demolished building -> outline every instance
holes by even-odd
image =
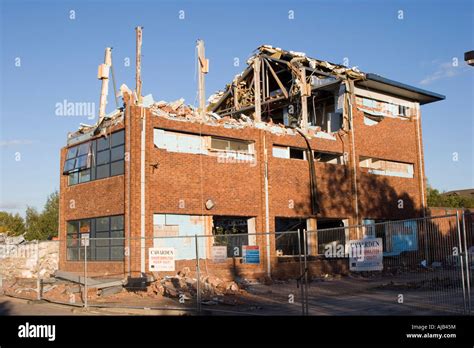
[[[212,236],[201,241],[199,248],[200,258],[208,260],[219,235],[233,232],[243,235],[230,244],[226,263],[214,267],[236,266],[235,259],[241,258],[243,246],[257,245],[260,249],[260,261],[255,264],[238,263],[239,273],[250,275],[275,275],[285,257],[291,257],[300,246],[283,243],[277,232],[306,229],[311,230],[424,216],[426,204],[420,106],[441,100],[444,96],[351,68],[308,57],[303,53],[262,45],[249,60],[247,68],[221,91],[211,96],[207,105],[196,108],[185,104],[183,99],[172,102],[154,101],[151,96],[141,97],[141,79],[134,92],[122,84],[123,108],[101,117],[97,125],[82,127],[68,136],[67,145],[61,151],[60,208],[60,238],[68,241],[61,247],[60,270],[83,272],[83,248],[80,241],[86,235],[104,240],[89,246],[88,271],[92,273],[107,270],[112,274],[144,275],[149,272],[148,249],[159,245],[179,248],[177,260],[193,259],[192,244],[173,245],[172,237]],[[362,238],[375,230],[355,228],[346,230],[348,235],[328,235],[327,240],[319,240],[313,233],[306,244],[308,256],[318,257],[327,243]],[[208,72],[208,60],[199,56],[200,74]],[[166,242],[154,238],[165,236],[172,238]],[[237,257],[230,251],[241,250]]]

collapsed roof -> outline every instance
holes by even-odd
[[[346,92],[352,93],[355,85],[380,91],[425,104],[444,99],[444,96],[400,83],[374,74],[361,72],[355,67],[350,68],[345,66],[307,57],[305,53],[290,51],[268,45],[261,45],[247,61],[248,66],[243,72],[235,76],[232,82],[226,85],[225,89],[210,96],[204,113],[192,106],[184,104],[184,98],[168,103],[163,101],[155,102],[150,95],[143,97],[141,105],[149,108],[154,115],[173,119],[191,122],[205,122],[206,124],[233,128],[254,127],[270,131],[276,134],[295,134],[294,127],[304,128],[310,137],[334,138],[332,134],[339,129],[347,130],[348,124],[347,116],[343,111],[348,102]],[[101,133],[105,134],[107,128],[123,121],[123,112],[119,109],[100,119],[96,126],[82,125],[77,132],[68,134],[69,143],[82,141],[92,136]],[[136,94],[123,84],[120,89],[122,97],[127,94],[136,102]],[[256,93],[260,98],[255,98]]]

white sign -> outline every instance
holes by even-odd
[[[379,271],[383,270],[383,243],[381,238],[368,238],[360,240],[349,240],[349,265],[351,271]]]
[[[227,258],[227,246],[212,246],[212,259],[214,263],[225,263]]]
[[[161,247],[157,248],[149,248],[149,271],[175,271],[175,248],[169,247]]]
[[[91,244],[88,243],[90,242],[89,235],[88,233],[83,233],[85,234],[81,234],[81,246],[86,247],[87,247]]]

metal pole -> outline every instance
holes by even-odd
[[[36,260],[37,278],[37,299],[38,301],[41,300],[42,294],[41,295],[42,290],[41,288],[40,269],[40,265],[39,246],[39,242],[37,239],[36,244]]]
[[[301,244],[300,229],[297,230],[298,236],[298,242],[299,262],[299,266],[300,270],[299,275],[299,279],[302,280],[303,274],[303,268],[301,250]],[[302,315],[305,315],[305,303],[304,290],[302,282],[301,283],[301,295],[302,311]]]
[[[423,218],[425,219],[421,221],[425,222],[424,223],[424,230],[423,228],[424,236],[424,241],[425,247],[424,245],[425,252],[425,257],[427,267],[429,264],[429,260],[428,243],[428,235],[427,222],[427,218]]]
[[[136,81],[136,88],[137,104],[140,105],[142,101],[141,91],[142,91],[141,69],[141,59],[142,37],[142,29],[143,29],[140,25],[135,28],[136,32],[136,77],[135,75]]]
[[[263,137],[264,157],[264,179],[265,201],[265,230],[266,246],[267,276],[271,279],[271,254],[270,233],[270,226],[269,203],[269,191],[268,168],[268,153],[266,145],[266,138],[264,133]]]
[[[201,298],[200,289],[200,265],[199,260],[198,241],[198,237],[196,233],[195,237],[196,257],[196,263],[197,283],[197,293],[196,297],[197,303],[197,312],[200,313],[201,313],[201,301],[200,296]]]
[[[462,285],[463,291],[464,311],[465,315],[467,312],[466,291],[465,285],[464,272],[464,266],[462,248],[461,236],[459,220],[459,213],[456,209],[456,223],[458,236],[459,252],[461,271]]]
[[[471,303],[471,298],[470,277],[470,271],[469,254],[467,246],[467,236],[466,232],[465,215],[465,211],[463,211],[462,218],[462,225],[464,241],[464,250],[466,266],[466,274],[467,292],[468,306],[469,314],[470,314],[472,310]]]
[[[205,57],[205,48],[203,40],[197,40],[198,67],[198,87],[199,109],[200,115],[203,120],[206,112],[205,84],[205,75],[208,71],[208,61]]]
[[[99,71],[99,75],[98,77],[102,82],[100,99],[99,112],[99,117],[98,122],[99,124],[106,114],[106,109],[108,90],[109,75],[109,71],[111,64],[111,48],[107,47],[105,50],[104,64],[101,65]]]
[[[88,304],[87,303],[87,295],[88,291],[87,286],[87,242],[89,242],[84,239],[83,238],[84,242],[85,253],[84,260],[84,308],[87,308]]]
[[[304,270],[305,296],[305,300],[306,304],[305,307],[306,311],[305,315],[309,315],[308,304],[308,277],[307,258],[307,233],[306,229],[303,229],[304,245],[303,244],[304,256]]]

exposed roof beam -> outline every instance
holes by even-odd
[[[263,60],[269,69],[272,75],[280,88],[287,99],[289,97],[287,89],[285,88],[280,80],[274,70],[271,66],[267,59],[264,58]]]

